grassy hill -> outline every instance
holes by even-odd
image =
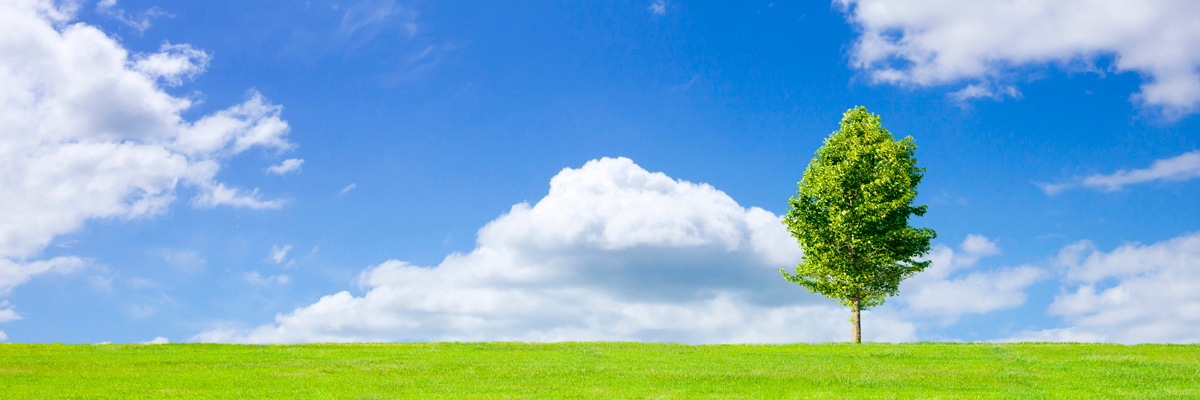
[[[652,343],[418,343],[410,344],[337,344],[258,346],[193,344],[117,345],[0,344],[0,398],[573,398],[999,398],[1200,398],[1200,345],[990,344],[870,344],[724,345],[698,346]]]

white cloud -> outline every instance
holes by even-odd
[[[248,193],[239,189],[226,187],[222,182],[210,185],[206,184],[198,185],[206,190],[192,200],[192,204],[197,207],[204,208],[211,208],[219,206],[224,206],[241,207],[255,209],[277,209],[282,207],[287,201],[283,199],[262,200],[257,188],[254,189]]]
[[[1148,168],[1131,170],[1121,170],[1111,174],[1098,174],[1073,182],[1058,184],[1038,184],[1048,195],[1053,195],[1070,188],[1083,187],[1097,189],[1108,192],[1118,191],[1129,185],[1161,180],[1168,181],[1179,181],[1200,178],[1200,149],[1170,158],[1157,160]]]
[[[258,285],[286,284],[290,278],[286,275],[262,276],[258,271],[253,271],[244,274],[245,281]]]
[[[295,171],[295,172],[299,172],[304,160],[302,159],[286,159],[281,164],[270,166],[266,171],[271,174],[282,175]]]
[[[23,319],[20,315],[15,312],[14,307],[9,305],[8,301],[0,301],[0,307],[7,307],[0,310],[0,323],[3,323]]]
[[[1048,277],[1048,273],[1043,269],[1030,266],[1022,266],[970,273],[964,276],[953,277],[957,272],[974,267],[980,258],[1000,254],[1000,249],[994,242],[981,235],[970,234],[960,246],[961,253],[939,244],[924,259],[932,261],[932,266],[902,283],[900,300],[916,313],[941,317],[943,325],[950,325],[964,314],[981,314],[1022,305],[1027,301],[1026,289],[1034,283]]]
[[[79,269],[86,265],[85,261],[79,258],[71,256],[63,256],[48,260],[34,261],[16,261],[0,257],[0,295],[7,295],[15,287],[26,282],[35,275],[54,272],[59,273],[69,273]]]
[[[127,14],[124,10],[116,8],[117,0],[100,0],[96,7],[96,13],[115,19],[140,33],[148,29],[152,26],[151,19],[163,16],[174,17],[157,6],[151,8],[137,15]]]
[[[1058,261],[1064,276],[1064,287],[1047,310],[1049,314],[1063,317],[1069,326],[1063,328],[1022,332],[1010,340],[1097,341],[1123,343],[1200,343],[1200,267],[1200,234],[1190,234],[1150,245],[1132,243],[1123,245],[1107,253],[1097,250],[1092,243],[1085,241],[1066,246],[1059,254]]]
[[[133,56],[132,68],[146,76],[161,80],[170,86],[178,86],[182,84],[184,78],[191,80],[196,76],[204,72],[212,56],[205,52],[194,48],[188,44],[173,45],[165,43],[160,46],[159,53],[139,54]]]
[[[961,315],[973,313],[978,314],[1019,306],[1025,303],[1028,297],[1024,290],[1034,283],[1047,277],[1047,273],[1042,269],[1030,266],[1020,266],[995,271],[976,273],[957,279],[931,283],[922,287],[915,293],[905,298],[910,308],[917,311],[946,317],[945,324],[951,323]]]
[[[345,187],[339,191],[339,195],[343,195],[356,188],[356,184],[355,183],[351,183],[351,184]]]
[[[149,341],[144,341],[138,343],[145,345],[148,344],[167,344],[169,343],[169,339],[164,337],[159,336]]]
[[[277,264],[281,263],[286,257],[288,253],[293,247],[293,245],[289,244],[282,247],[280,247],[277,245],[273,245],[271,251],[271,256],[268,258],[273,261]]]
[[[417,12],[405,9],[393,0],[366,0],[347,9],[344,15],[338,30],[338,35],[345,36],[364,31],[366,36],[373,36],[379,33],[380,26],[384,24],[399,16],[404,31],[410,37],[416,34],[417,27],[416,22]]]
[[[4,331],[0,331],[0,341],[4,341],[7,340],[7,336],[5,332]]]
[[[0,1],[0,24],[6,31],[0,38],[0,160],[0,187],[5,195],[0,197],[0,291],[7,291],[40,272],[69,270],[83,261],[70,257],[31,262],[56,236],[76,230],[87,220],[101,218],[128,219],[159,214],[176,198],[176,189],[182,184],[200,192],[191,203],[201,208],[222,205],[256,208],[278,208],[283,201],[259,199],[256,191],[247,193],[214,180],[225,160],[254,146],[282,151],[293,147],[285,138],[289,125],[279,117],[282,108],[251,91],[243,103],[189,122],[181,116],[193,102],[166,93],[160,85],[174,85],[203,71],[210,56],[188,45],[165,44],[154,54],[131,54],[118,41],[91,25],[71,22],[77,4],[35,0]]]
[[[650,173],[624,158],[589,161],[582,169],[564,169],[551,180],[549,193],[535,204],[521,203],[480,229],[474,251],[448,255],[438,266],[422,267],[393,259],[363,271],[357,282],[367,292],[359,297],[345,291],[323,297],[314,304],[277,316],[274,323],[251,329],[212,329],[192,337],[197,341],[256,343],[424,340],[520,340],[529,341],[610,340],[675,341],[697,343],[824,341],[848,339],[848,310],[784,280],[777,269],[794,267],[802,255],[778,216],[757,207],[743,208],[727,195],[711,186],[672,179],[661,173]],[[882,313],[868,313],[864,327],[866,340],[885,341],[914,340],[915,326]]]
[[[656,0],[647,8],[652,11],[655,15],[664,15],[666,12],[666,6],[664,0]]]
[[[1133,71],[1147,78],[1134,98],[1142,104],[1162,108],[1170,114],[1193,112],[1200,103],[1200,30],[1194,22],[1200,15],[1200,3],[1188,0],[1151,0],[1132,2],[1115,0],[983,0],[966,2],[950,0],[834,0],[846,10],[848,19],[861,33],[852,50],[852,65],[868,72],[874,81],[897,84],[938,85],[967,81],[987,82],[1014,80],[1023,66],[1058,65],[1074,69],[1096,70],[1095,62],[1099,57],[1114,56],[1113,69],[1119,72]]]
[[[991,84],[983,83],[978,84],[970,84],[961,90],[947,94],[949,97],[957,101],[962,102],[979,98],[986,98],[996,100],[1001,100],[1005,97],[1010,97],[1019,100],[1022,96],[1018,89],[1013,86],[1009,86],[997,87]]]

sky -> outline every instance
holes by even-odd
[[[929,211],[911,224],[936,230],[930,268],[906,280],[895,297],[863,314],[864,341],[1067,341],[1133,343],[1200,343],[1200,8],[1193,1],[839,0],[831,2],[571,1],[257,1],[249,2],[0,0],[0,341],[69,343],[453,341],[651,341],[697,343],[771,343],[849,341],[849,309],[782,279],[804,256],[780,220],[810,159],[850,107],[866,106],[896,138],[913,136],[925,175],[917,201]]]

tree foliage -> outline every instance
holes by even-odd
[[[927,211],[925,206],[911,206],[925,170],[916,166],[915,152],[917,148],[911,136],[897,141],[881,124],[879,116],[869,113],[863,106],[846,111],[838,131],[827,138],[806,169],[796,195],[789,200],[791,208],[783,221],[804,251],[804,260],[796,267],[794,275],[780,270],[788,280],[854,308],[854,341],[859,341],[859,310],[882,304],[887,296],[895,295],[902,280],[928,267],[930,261],[917,261],[913,258],[927,253],[936,234],[932,229],[910,227],[907,222],[912,215],[921,216]]]

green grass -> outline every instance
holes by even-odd
[[[121,345],[0,344],[0,398],[566,398],[906,398],[1200,398],[1200,345],[990,344],[904,344],[728,345],[698,346],[650,343],[418,343],[414,344],[339,344],[262,346],[192,344]]]

